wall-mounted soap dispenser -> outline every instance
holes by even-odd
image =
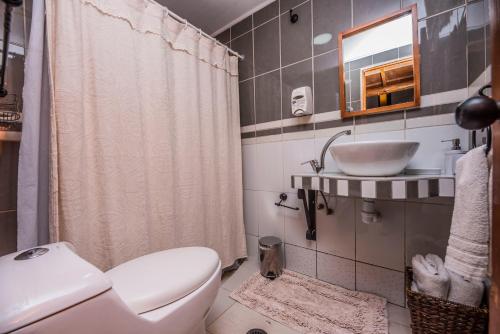
[[[291,98],[291,102],[292,114],[297,117],[301,116],[310,115],[312,114],[313,108],[312,93],[310,87],[305,86],[305,87],[296,88],[292,92]]]
[[[451,142],[452,146],[450,150],[445,152],[444,170],[444,174],[447,175],[455,175],[455,171],[456,161],[466,153],[466,152],[462,150],[460,145],[460,141],[459,137],[454,139],[447,140],[443,140],[440,142]]]

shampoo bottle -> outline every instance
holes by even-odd
[[[452,144],[451,150],[445,152],[444,170],[444,174],[447,175],[455,175],[455,171],[456,161],[466,153],[466,152],[462,150],[460,145],[460,141],[459,137],[454,139],[448,140],[444,140],[441,142],[451,142]]]

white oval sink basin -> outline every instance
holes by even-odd
[[[416,152],[419,146],[419,142],[389,140],[371,141],[335,144],[330,147],[330,152],[337,163],[340,170],[346,174],[356,176],[389,176],[396,175],[402,172]]]

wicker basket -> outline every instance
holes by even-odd
[[[434,297],[411,291],[412,273],[411,267],[407,267],[406,272],[406,286],[407,304],[411,314],[411,323],[412,333],[423,334],[431,333],[436,334],[470,334],[468,333],[480,334],[487,333],[488,319],[488,308],[485,306],[479,307],[473,307],[452,302],[439,298]]]

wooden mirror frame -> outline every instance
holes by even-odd
[[[402,109],[420,106],[420,51],[418,39],[418,28],[417,5],[415,4],[385,16],[381,18],[339,33],[338,38],[339,79],[340,96],[341,116],[343,118],[389,112]],[[350,112],[346,111],[345,89],[343,55],[343,50],[342,43],[344,39],[348,37],[393,20],[408,14],[412,16],[412,44],[414,75],[414,97],[413,101],[363,110]]]

